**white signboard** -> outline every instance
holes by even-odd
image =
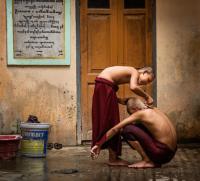
[[[13,43],[14,59],[47,59],[49,58],[54,59],[65,59],[65,0],[13,0]]]

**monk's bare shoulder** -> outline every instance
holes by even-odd
[[[145,122],[149,120],[149,117],[152,113],[150,109],[141,109],[143,110],[139,110],[130,115],[132,117],[135,119],[139,119],[143,122]]]
[[[111,81],[116,83],[117,84],[129,83],[130,81],[130,79],[134,74],[137,78],[137,71],[134,67],[126,66],[112,66],[114,67],[109,67],[104,69],[99,75],[98,77],[100,77]]]
[[[154,119],[155,118],[155,114],[156,114],[154,109],[148,108],[150,109],[145,109],[141,110],[142,118],[143,121],[147,123],[151,123]]]
[[[131,73],[129,74],[134,73],[138,71],[133,67],[129,66],[111,66],[113,67],[108,67],[103,70],[100,74],[105,73],[109,73],[124,72],[129,73]]]

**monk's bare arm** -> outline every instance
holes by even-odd
[[[101,147],[104,143],[110,139],[115,135],[120,132],[121,128],[122,128],[127,125],[133,123],[137,120],[139,119],[142,120],[143,118],[143,111],[138,111],[134,113],[122,121],[112,128],[106,132],[106,134],[102,137],[103,139],[102,141],[100,140],[98,145]]]
[[[145,92],[144,91],[144,90],[137,86],[131,89],[131,90],[136,94],[144,98],[147,102],[147,104],[152,104],[153,102],[153,100],[151,96],[150,96]]]
[[[92,147],[91,150],[90,149],[92,159],[93,159],[97,158],[100,152],[101,148],[101,147],[104,143],[110,139],[119,132],[120,132],[121,128],[122,128],[127,125],[130,124],[139,119],[142,120],[144,116],[143,109],[142,111],[138,111],[134,113],[127,118],[122,121],[112,128],[105,133],[107,134],[104,134],[100,141],[95,144],[96,145]]]
[[[133,92],[139,96],[143,97],[147,102],[147,104],[152,104],[153,102],[153,101],[152,97],[148,95],[145,91],[138,86],[138,74],[134,73],[133,72],[130,80],[130,88]]]

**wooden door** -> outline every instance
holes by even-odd
[[[152,42],[151,36],[152,23],[151,0],[80,0],[80,11],[81,55],[81,101],[82,141],[86,141],[91,139],[92,132],[91,130],[92,124],[91,116],[92,110],[92,99],[95,77],[106,67],[117,65],[131,66],[136,67],[151,66],[152,62],[152,50],[151,46]],[[125,97],[133,95],[128,86],[121,86],[118,92],[118,96]],[[126,115],[124,108],[121,105],[120,110],[120,116],[122,120]],[[151,86],[143,88],[151,94]]]

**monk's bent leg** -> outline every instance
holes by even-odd
[[[146,154],[142,147],[138,141],[128,141],[131,146],[132,147],[139,153],[142,158],[142,161],[140,161],[136,163],[129,165],[127,166],[130,168],[152,168],[158,166],[154,164],[149,158]]]
[[[123,137],[127,143],[141,155],[143,161],[130,165],[130,167],[139,168],[143,168],[156,167],[161,166],[154,163],[146,152],[147,150],[151,150],[152,140],[151,136],[146,129],[141,127],[142,126],[135,125],[131,125],[131,124],[124,127],[122,134]],[[142,145],[140,144],[141,142],[142,144]]]
[[[113,149],[109,148],[108,151],[109,149],[109,162],[107,164],[110,166],[128,166],[129,164],[130,163],[118,157],[117,154]]]

